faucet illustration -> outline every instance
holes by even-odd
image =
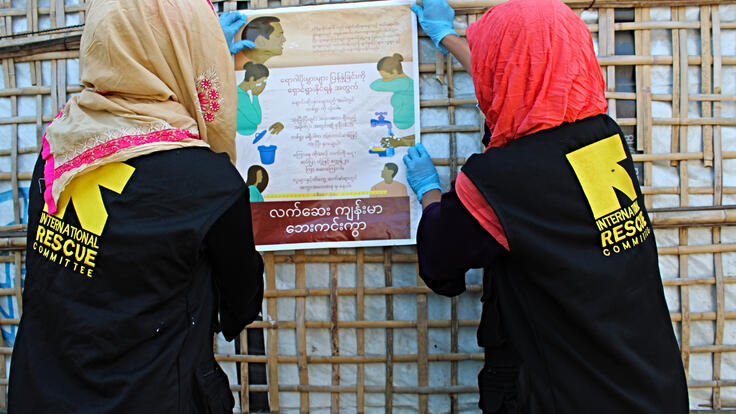
[[[393,137],[392,128],[392,122],[384,118],[389,113],[385,112],[374,112],[378,119],[371,119],[370,121],[371,127],[386,126],[388,129],[388,135]]]

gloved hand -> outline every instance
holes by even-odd
[[[233,55],[246,48],[255,48],[255,43],[249,40],[242,40],[234,43],[234,38],[240,28],[245,25],[247,18],[244,14],[234,11],[231,12],[226,12],[220,15],[219,20],[221,28],[225,36],[230,53]]]
[[[408,148],[408,154],[402,158],[407,168],[407,180],[412,189],[417,195],[418,200],[421,202],[423,195],[427,192],[434,189],[441,190],[438,173],[432,161],[430,156],[422,144],[420,143]]]
[[[430,37],[437,47],[442,53],[447,54],[448,50],[440,43],[443,38],[450,34],[459,35],[453,28],[454,11],[449,5],[446,0],[423,0],[423,6],[416,4],[411,5],[412,11],[417,15],[417,19],[425,33]]]

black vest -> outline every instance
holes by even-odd
[[[533,134],[469,158],[462,170],[482,193],[497,214],[508,239],[510,250],[495,261],[491,282],[498,297],[501,317],[511,343],[523,360],[519,387],[520,405],[528,413],[685,413],[688,409],[687,391],[683,368],[662,288],[655,242],[631,158],[618,125],[607,116],[601,115]]]
[[[11,412],[107,413],[162,412],[171,413],[230,412],[234,402],[226,378],[213,358],[213,340],[217,308],[211,266],[202,242],[213,223],[246,191],[246,185],[227,157],[204,148],[188,148],[154,153],[119,163],[109,164],[74,179],[61,196],[57,217],[44,213],[43,161],[37,161],[30,190],[26,281],[23,296],[24,310],[14,350],[10,374],[9,407]]]

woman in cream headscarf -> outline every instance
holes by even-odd
[[[219,328],[231,340],[259,313],[263,292],[261,257],[254,251],[247,187],[233,166],[236,102],[233,63],[227,47],[232,47],[232,29],[223,36],[214,10],[207,0],[95,0],[88,2],[87,20],[81,42],[80,61],[83,92],[69,101],[47,129],[31,190],[24,311],[15,345],[10,377],[9,409],[13,412],[230,412],[234,403],[227,379],[213,358],[212,333]]]

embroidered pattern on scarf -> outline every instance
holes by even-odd
[[[147,127],[129,128],[110,130],[106,131],[102,134],[91,137],[77,144],[70,151],[58,155],[55,160],[58,165],[64,165],[86,152],[105,143],[107,141],[133,135],[142,135],[151,133],[162,130],[171,129],[175,129],[170,124],[161,121],[153,124]]]
[[[199,108],[205,121],[210,122],[214,121],[216,117],[216,113],[221,109],[221,98],[220,93],[221,83],[213,67],[208,70],[208,71],[198,77],[196,81],[196,84],[200,106]]]
[[[77,168],[114,153],[122,149],[134,146],[138,146],[155,142],[175,142],[187,139],[199,139],[199,135],[184,129],[177,129],[169,126],[169,128],[140,134],[122,136],[116,139],[104,141],[100,144],[88,149],[71,160],[54,169],[54,178],[58,178],[64,173],[70,170]]]

